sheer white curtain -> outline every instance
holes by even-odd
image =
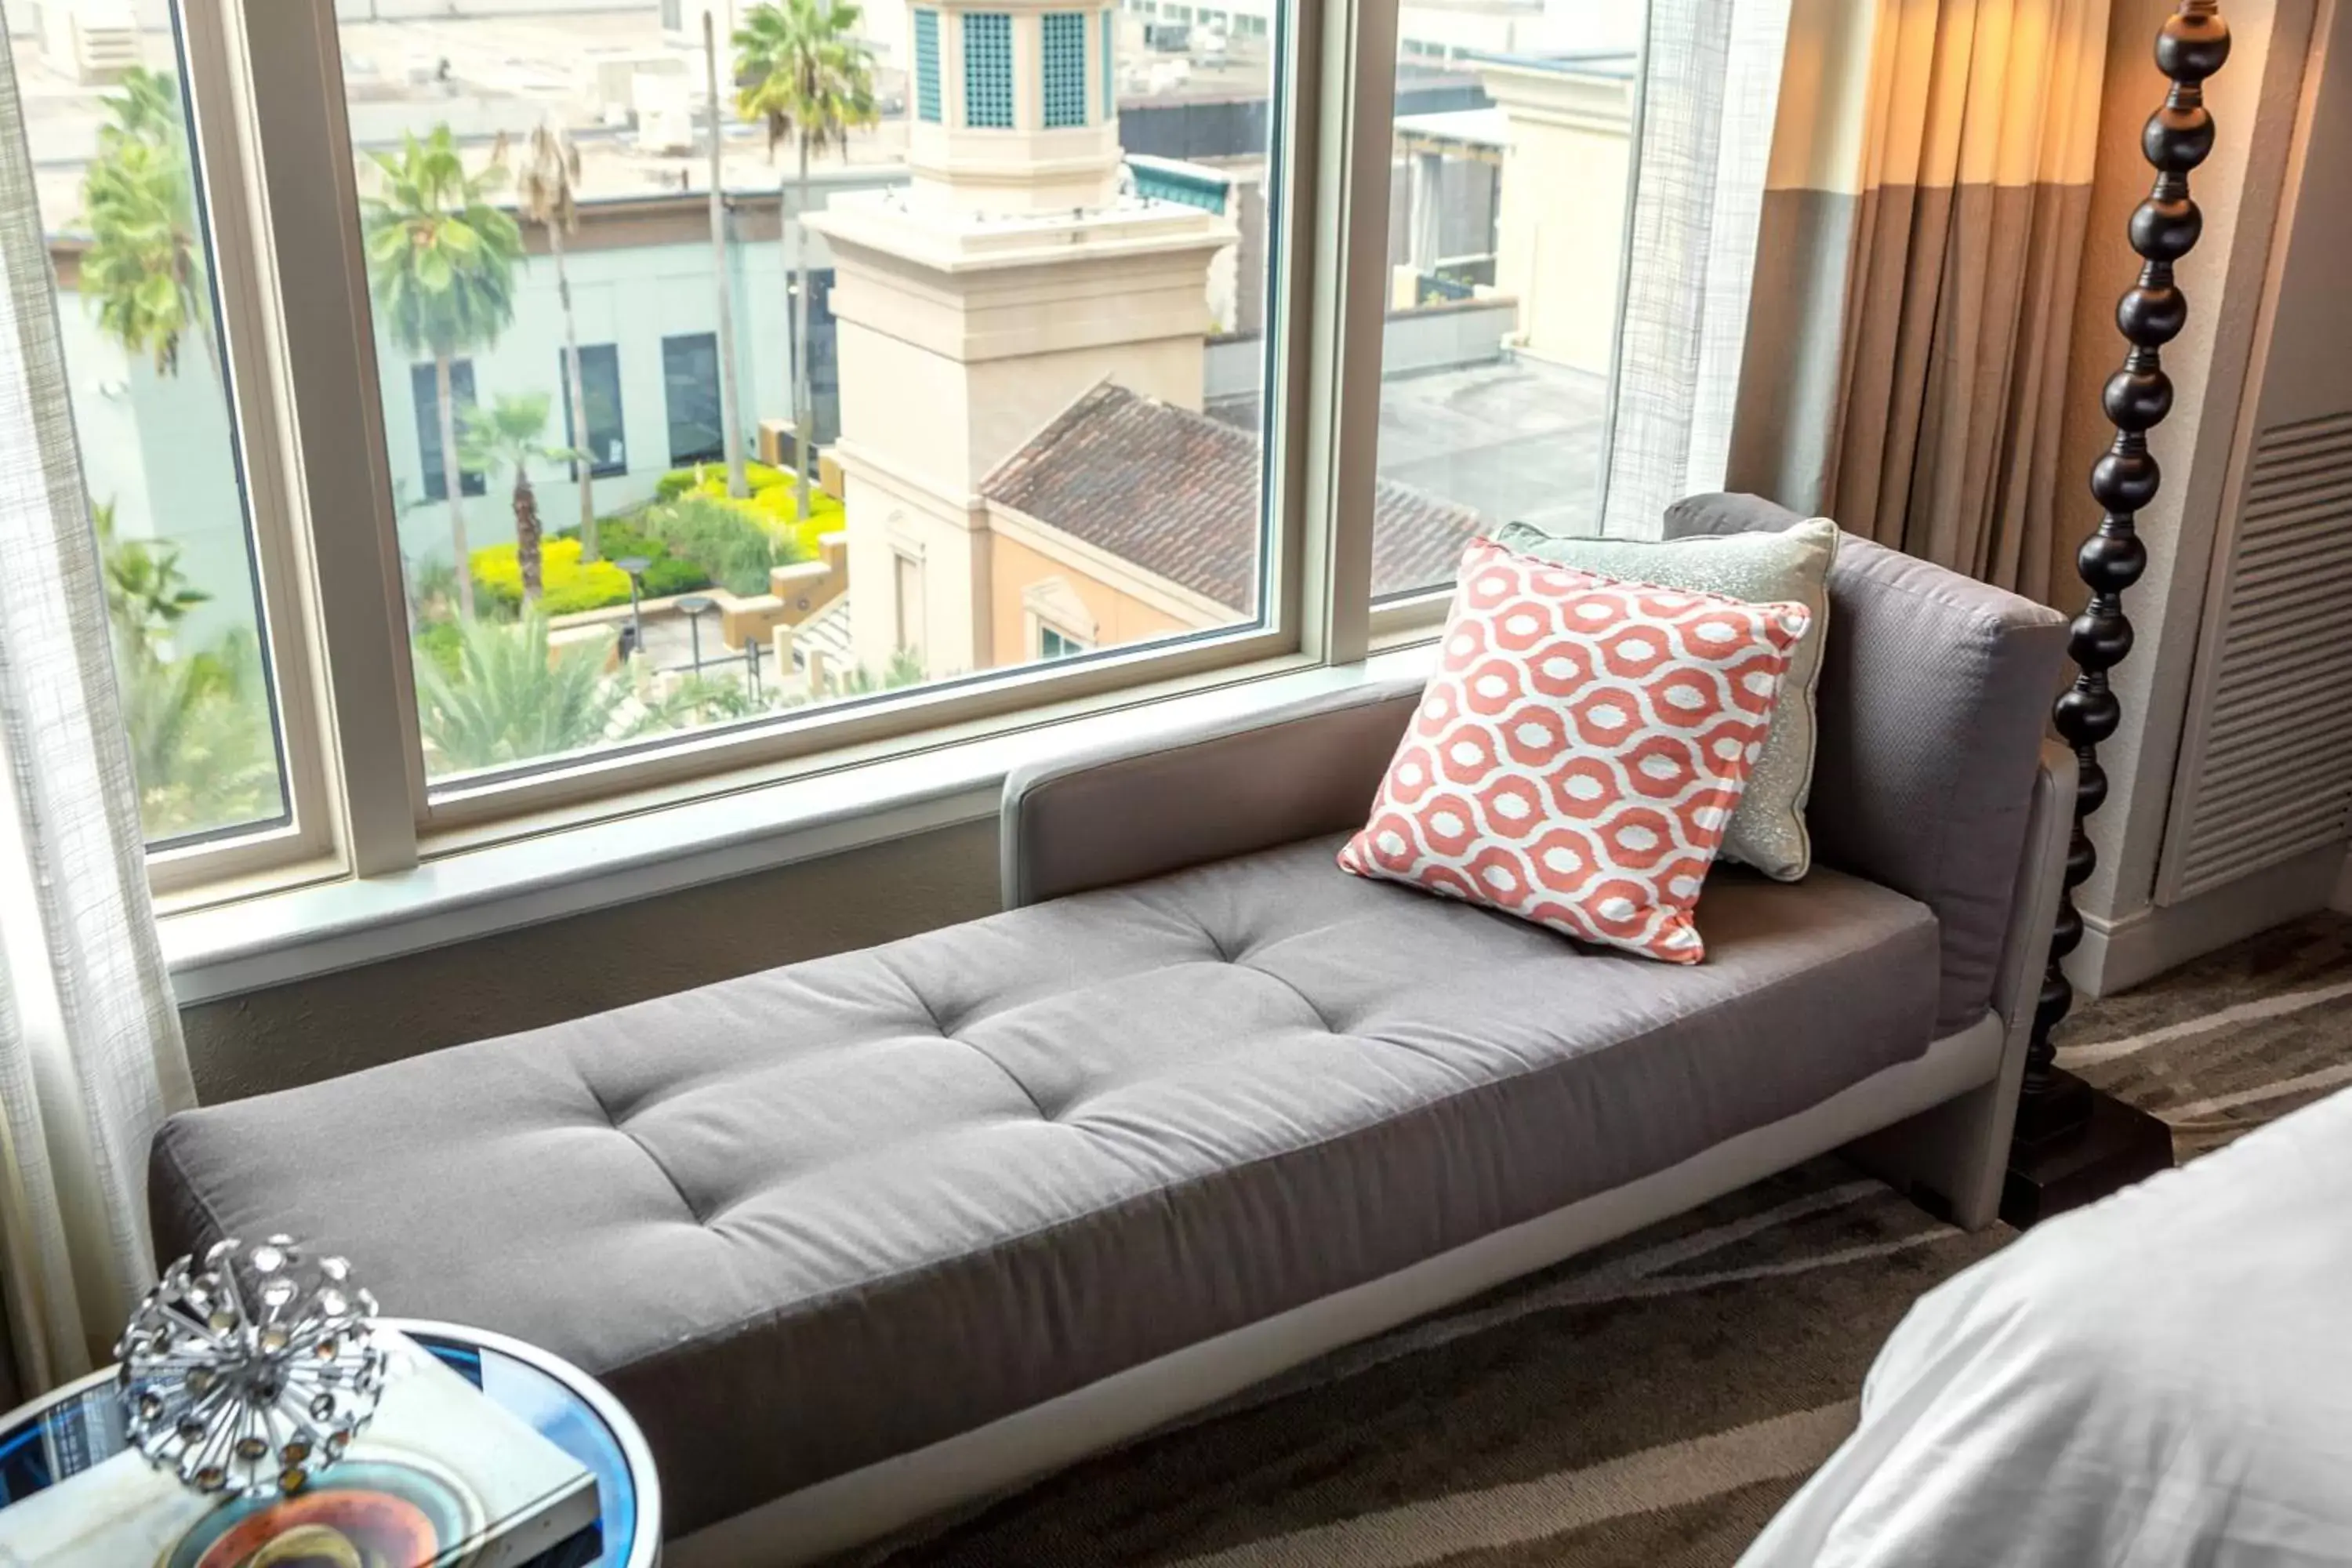
[[[101,1360],[152,1269],[142,1176],[150,1135],[163,1117],[194,1099],[150,906],[131,764],[121,726],[94,540],[68,396],[53,292],[12,53],[0,37],[0,755],[6,766],[0,805],[0,1279],[18,1384],[27,1394],[73,1375]]]
[[[1790,0],[1651,0],[1645,35],[1623,314],[1619,332],[1604,483],[1602,532],[1613,537],[1656,538],[1666,505],[1690,492],[1721,489],[1741,370],[1764,190],[1787,44]]]

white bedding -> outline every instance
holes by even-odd
[[[1741,1568],[1962,1564],[2059,1568],[2194,1564],[2230,1568],[2352,1564],[2352,1091],[2343,1092],[2104,1203],[2050,1222],[1921,1299],[1886,1342],[1865,1384],[1860,1426],[1742,1558]]]

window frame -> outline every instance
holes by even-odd
[[[560,345],[557,352],[558,381],[555,400],[562,405],[566,447],[590,451],[588,472],[591,479],[624,476],[628,472],[625,398],[619,363],[619,344],[606,342],[583,344],[579,347],[583,405],[589,406],[591,429],[583,437],[574,429],[569,381],[572,350]],[[600,460],[594,457],[595,430],[591,398],[592,366],[599,363],[610,366],[614,426],[622,455],[616,459]],[[575,483],[580,474],[577,459],[565,464],[567,479]]]
[[[1396,0],[1298,0],[1271,20],[1269,113],[1281,153],[1268,172],[1268,329],[1265,337],[1260,621],[829,704],[773,721],[700,731],[531,769],[528,777],[426,783],[416,713],[369,291],[354,217],[358,195],[331,0],[300,0],[254,26],[244,6],[206,9],[187,26],[190,88],[216,200],[215,226],[240,237],[215,243],[239,298],[224,303],[224,335],[239,368],[268,383],[267,393],[237,400],[238,430],[257,460],[251,499],[269,631],[278,658],[295,830],[156,858],[156,886],[192,908],[318,879],[395,873],[442,855],[679,801],[741,789],[1318,665],[1353,665],[1367,657],[1381,616],[1370,605],[1370,530],[1379,416],[1379,376],[1349,373],[1381,357],[1393,70],[1354,68],[1394,59]],[[318,450],[357,454],[342,463],[303,463]],[[1115,71],[1104,71],[1101,89],[1115,110]]]
[[[1017,62],[1020,51],[1013,13],[1009,11],[964,11],[957,14],[962,89],[961,129],[1013,131],[1022,120]],[[978,110],[985,110],[988,119],[978,118]]]
[[[1049,10],[1039,14],[1040,64],[1039,105],[1042,128],[1047,131],[1083,129],[1096,122],[1091,112],[1087,62],[1087,13],[1084,10]]]
[[[719,371],[719,352],[716,331],[664,334],[661,342],[667,458],[671,468],[725,460],[724,401],[715,385]],[[714,410],[710,424],[716,442],[681,457],[677,445],[678,423],[675,390],[679,379],[672,375],[673,345],[707,342],[710,345],[711,399]]]
[[[446,469],[439,448],[441,437],[436,366],[431,362],[411,363],[410,382],[419,466],[421,503],[446,503]],[[462,409],[480,407],[471,357],[453,358],[450,368],[451,392],[458,411],[452,425],[463,419]],[[460,499],[479,499],[488,495],[488,474],[459,468]]]
[[[911,25],[912,47],[915,68],[917,121],[924,124],[945,125],[945,117],[940,34],[940,11],[935,6],[915,6]]]

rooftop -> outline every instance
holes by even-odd
[[[681,130],[698,144],[706,121],[703,54],[667,40],[653,0],[635,8],[460,15],[473,5],[452,0],[448,15],[338,23],[338,39],[354,143],[361,151],[395,146],[402,130],[422,132],[443,121],[479,157],[500,131],[517,136],[551,117],[570,131],[582,153],[583,199],[708,191],[708,155],[698,145],[675,144]],[[37,35],[13,38],[44,226],[54,235],[80,227],[81,171],[93,152],[110,85],[78,82],[43,61]],[[1131,107],[1265,98],[1270,71],[1259,39],[1234,40],[1223,60],[1191,60],[1143,48],[1139,19],[1122,17],[1121,104]],[[883,119],[814,158],[819,168],[902,165],[906,158],[905,72],[884,64],[875,72]],[[772,192],[784,167],[771,162],[761,129],[735,121],[726,115],[727,187]],[[167,74],[177,70],[172,36],[158,29],[138,35],[142,64]],[[633,75],[643,68],[660,80],[658,124],[635,114]]]
[[[1261,449],[1255,432],[1140,395],[1107,381],[1089,391],[989,475],[981,487],[985,497],[1244,614],[1255,609],[1260,531]],[[1461,548],[1480,526],[1475,512],[1383,479],[1375,496],[1374,593],[1381,595],[1449,578]]]

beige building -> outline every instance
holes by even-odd
[[[994,584],[1000,552],[982,489],[987,475],[1106,378],[1180,408],[1201,407],[1210,261],[1238,238],[1229,220],[1197,206],[1121,195],[1122,167],[1110,74],[1112,12],[991,3],[986,10],[952,4],[913,8],[915,73],[907,187],[839,196],[808,222],[826,237],[835,258],[843,435],[836,446],[848,510],[854,657],[877,669],[900,647],[915,651],[931,674],[982,668],[1034,656],[1013,639]]]
[[[1202,412],[1213,298],[1237,286],[1214,271],[1239,244],[1216,172],[1121,156],[1115,110],[1113,11],[949,2],[911,10],[914,71],[908,186],[838,195],[808,220],[833,253],[841,410],[837,458],[848,532],[847,658],[877,671],[907,650],[933,676],[1050,658],[1255,617],[1260,598],[1260,445],[1255,433]],[[1403,584],[1440,578],[1476,521],[1470,512],[1383,485],[1376,581]]]
[[[1610,369],[1622,261],[1621,246],[1593,243],[1593,235],[1620,232],[1627,211],[1634,73],[1633,59],[1623,54],[1481,62],[1479,75],[1506,124],[1496,225],[1496,289],[1521,302],[1517,347],[1528,354],[1601,374]]]

